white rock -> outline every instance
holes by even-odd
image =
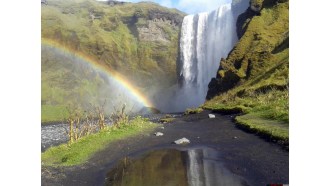
[[[190,141],[186,138],[183,138],[179,139],[173,142],[176,144],[181,144],[190,143]]]
[[[162,129],[164,129],[164,127],[159,127]]]
[[[157,132],[153,135],[158,136],[163,136],[164,134],[160,132]]]
[[[209,114],[209,118],[215,118],[215,115],[213,114]]]

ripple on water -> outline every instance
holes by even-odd
[[[41,126],[41,149],[43,153],[48,147],[55,146],[68,141],[68,136],[66,135],[66,131],[69,128],[67,124],[55,124],[51,125]]]

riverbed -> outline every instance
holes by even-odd
[[[207,116],[211,111],[204,111],[203,113],[184,116],[178,118],[171,123],[162,124],[154,131],[150,133],[144,133],[134,137],[114,142],[108,145],[105,149],[91,157],[85,164],[79,166],[69,167],[42,167],[42,185],[99,185],[112,184],[116,180],[121,182],[132,183],[130,180],[142,179],[147,184],[155,185],[155,181],[167,181],[162,178],[167,175],[172,179],[177,178],[177,183],[183,183],[180,185],[207,185],[207,183],[222,183],[219,185],[264,185],[276,183],[289,184],[289,154],[288,150],[275,143],[267,141],[254,134],[245,132],[235,126],[232,120],[233,116],[229,115],[214,114],[215,118],[211,119]],[[121,166],[120,163],[126,159],[128,163],[125,169],[125,179],[112,179]],[[151,166],[155,176],[149,180],[138,173],[147,173],[148,167],[146,170],[140,169],[138,165]],[[184,145],[179,145],[173,144],[173,141],[184,137],[189,139],[191,143]],[[223,180],[229,180],[227,184],[221,182],[217,177],[223,177]],[[155,136],[154,132],[163,132],[163,136]],[[178,175],[173,174],[170,172],[178,172]],[[166,174],[161,172],[167,170]],[[163,182],[156,182],[160,184],[161,186]]]

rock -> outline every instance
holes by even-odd
[[[237,139],[236,135],[235,137],[234,135],[233,139]]]
[[[209,118],[215,118],[215,115],[213,114],[209,114]]]
[[[164,127],[160,127],[160,129],[166,129]]]
[[[153,135],[158,136],[163,136],[164,134],[160,132],[157,132]]]
[[[251,5],[250,8],[251,10],[257,13],[259,13],[261,11],[261,7],[257,5]]]
[[[186,144],[191,142],[186,138],[182,138],[180,139],[179,139],[173,142],[176,144]]]

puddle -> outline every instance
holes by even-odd
[[[190,149],[183,151],[172,149],[166,149],[154,151],[147,154],[138,159],[134,159],[124,158],[111,170],[107,174],[105,185],[115,185],[136,186],[140,185],[147,186],[176,186],[174,185],[183,186],[235,186],[248,185],[245,180],[229,171],[222,163],[218,152],[212,149],[206,148],[204,149]]]

